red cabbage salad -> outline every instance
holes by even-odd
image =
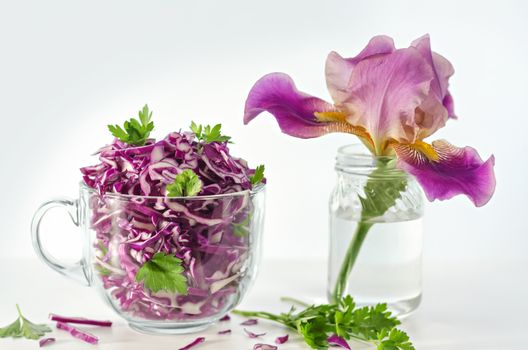
[[[109,130],[115,137],[114,141],[97,152],[100,162],[95,165],[81,168],[86,191],[90,193],[88,201],[90,226],[95,235],[93,242],[93,260],[96,269],[95,278],[106,291],[107,297],[114,307],[127,313],[130,318],[156,320],[188,320],[223,316],[238,298],[247,281],[246,276],[251,266],[252,255],[250,249],[255,239],[251,235],[253,218],[256,206],[251,199],[265,184],[264,167],[250,168],[245,160],[231,156],[228,146],[230,138],[221,134],[221,125],[207,126],[192,124],[190,131],[173,132],[158,141],[149,136],[154,127],[151,118],[152,114],[146,105],[139,113],[139,118],[126,121],[123,128],[118,125],[108,125]]]

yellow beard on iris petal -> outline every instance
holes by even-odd
[[[399,156],[408,159],[414,159],[418,163],[430,161],[437,162],[440,158],[438,154],[433,146],[421,140],[418,140],[413,143],[403,143],[395,142],[391,143],[392,147]]]
[[[328,128],[334,131],[336,130],[353,134],[359,137],[360,139],[371,152],[375,154],[375,146],[370,134],[366,131],[364,127],[359,126],[355,126],[347,122],[346,114],[338,111],[329,111],[327,112],[315,112],[314,115],[317,122],[324,123],[328,123]]]
[[[315,112],[314,115],[317,121],[320,122],[346,122],[346,116],[344,113],[337,111],[329,111],[327,112]]]

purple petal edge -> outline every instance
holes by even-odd
[[[475,148],[470,147],[458,148],[443,140],[438,140],[432,144],[439,157],[439,161],[431,161],[422,156],[417,156],[406,149],[395,147],[399,160],[399,165],[402,169],[415,177],[421,185],[429,201],[437,199],[442,200],[449,199],[460,194],[464,194],[478,207],[485,205],[491,198],[494,192],[496,184],[494,169],[495,160],[493,155],[487,160],[483,162]]]
[[[341,131],[334,127],[334,123],[325,123],[316,121],[314,112],[323,112],[334,111],[333,105],[320,99],[298,91],[292,79],[287,75],[283,73],[272,73],[266,75],[256,82],[250,91],[245,106],[244,123],[247,124],[262,112],[269,112],[274,116],[283,132],[289,135],[300,138],[311,138],[320,136],[327,133]]]
[[[336,345],[349,350],[351,349],[345,339],[334,334],[327,339],[328,343],[332,345]]]
[[[454,69],[450,62],[447,59],[431,50],[430,36],[426,34],[412,42],[411,46],[416,47],[422,55],[429,63],[433,69],[435,77],[431,83],[431,92],[446,109],[450,118],[456,118],[454,111],[453,99],[448,90],[448,83],[449,79],[454,73]]]
[[[188,350],[205,341],[205,337],[198,337],[192,342],[188,344],[183,347],[178,349],[179,350]]]

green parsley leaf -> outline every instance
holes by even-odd
[[[25,318],[22,314],[18,304],[16,306],[19,316],[16,321],[5,327],[0,329],[0,338],[10,337],[17,338],[24,337],[24,338],[36,340],[44,336],[46,332],[51,332],[51,329],[47,325],[43,324],[36,324],[31,322]]]
[[[292,307],[288,313],[274,314],[266,312],[244,311],[235,310],[233,313],[248,317],[257,317],[277,322],[299,333],[310,347],[317,350],[328,349],[328,337],[334,333],[347,340],[353,339],[371,343],[376,346],[378,350],[415,350],[406,333],[395,328],[401,322],[389,312],[386,304],[378,304],[374,306],[357,308],[352,297],[346,296],[334,304],[311,305],[298,312]],[[295,300],[290,298],[287,300]]]
[[[99,275],[104,276],[109,276],[112,272],[100,262],[96,261],[94,265],[95,269],[99,272]],[[108,248],[106,247],[105,246],[102,240],[98,240],[97,243],[98,252],[101,258],[106,256],[108,252]]]
[[[234,222],[232,223],[233,231],[233,235],[237,237],[244,237],[248,235],[249,233],[249,227],[251,219],[251,213],[248,213],[248,214],[245,219],[239,222]]]
[[[200,123],[200,125],[198,125],[193,121],[192,120],[190,128],[191,130],[195,135],[198,139],[201,139],[202,135],[202,131],[203,127]]]
[[[218,142],[227,142],[231,143],[231,137],[227,136],[221,134],[221,124],[217,124],[212,127],[209,125],[197,125],[193,120],[190,127],[191,130],[195,135],[198,140],[205,143]]]
[[[96,270],[98,271],[99,275],[104,276],[109,276],[111,273],[111,271],[107,268],[99,264],[96,264],[95,267]]]
[[[154,123],[151,121],[152,113],[146,104],[141,111],[138,112],[139,120],[132,118],[129,120],[124,122],[124,129],[118,125],[108,125],[108,128],[112,135],[121,141],[131,145],[140,146],[144,145],[146,141],[149,137],[150,133],[154,128]]]
[[[97,247],[98,247],[102,255],[102,256],[106,256],[108,252],[108,248],[104,245],[103,241],[99,240],[97,243]]]
[[[377,350],[416,350],[412,344],[409,340],[409,336],[404,332],[400,330],[396,329],[392,329],[389,333],[385,328],[379,335],[378,337],[381,342],[377,346]]]
[[[407,185],[407,175],[402,171],[396,169],[395,160],[391,160],[385,161],[379,160],[376,169],[369,174],[369,178],[365,186],[363,191],[365,195],[359,197],[362,207],[362,221],[364,221],[384,215],[387,210],[392,207],[401,196],[401,192],[404,191]]]
[[[201,191],[203,184],[202,182],[193,170],[187,169],[175,177],[174,182],[166,186],[167,196],[170,197],[176,197],[195,196]]]
[[[327,349],[328,347],[327,334],[329,330],[328,327],[327,322],[324,316],[318,316],[310,319],[298,321],[297,326],[297,330],[303,337],[305,341],[308,345],[314,349]]]
[[[249,176],[251,183],[254,186],[260,183],[264,178],[265,165],[260,165],[256,167],[254,175]]]
[[[187,278],[183,275],[184,269],[181,265],[182,260],[172,255],[169,255],[162,252],[158,252],[139,269],[136,274],[136,282],[144,281],[144,286],[153,292],[157,292],[161,290],[177,293],[183,295],[187,295],[188,291]]]
[[[20,337],[21,331],[20,320],[18,317],[18,319],[9,325],[3,328],[0,328],[0,337],[14,337],[12,338]]]

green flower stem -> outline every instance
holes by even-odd
[[[252,318],[250,317],[255,317],[269,320],[277,322],[282,324],[290,328],[295,329],[296,329],[295,325],[290,324],[286,322],[285,321],[281,316],[273,314],[268,312],[254,311],[248,311],[233,310],[231,313],[245,317]]]
[[[288,302],[294,304],[296,304],[303,307],[308,307],[311,305],[307,303],[297,299],[289,297],[281,297],[280,300],[284,302]]]
[[[16,308],[18,313],[21,318],[23,317],[19,306],[20,305],[16,304]]]
[[[369,230],[374,224],[363,221],[358,221],[358,225],[349,245],[338,275],[332,297],[332,302],[337,303],[344,295],[348,279],[363,243]]]
[[[387,210],[395,205],[397,199],[401,198],[402,191],[405,191],[407,184],[406,174],[396,168],[396,159],[387,157],[381,157],[376,159],[376,167],[369,175],[363,190],[364,195],[358,197],[362,208],[361,217],[344,258],[341,268],[338,275],[332,297],[333,302],[340,300],[345,293],[347,282],[360,250],[368,232],[373,225],[371,219],[383,216]]]

